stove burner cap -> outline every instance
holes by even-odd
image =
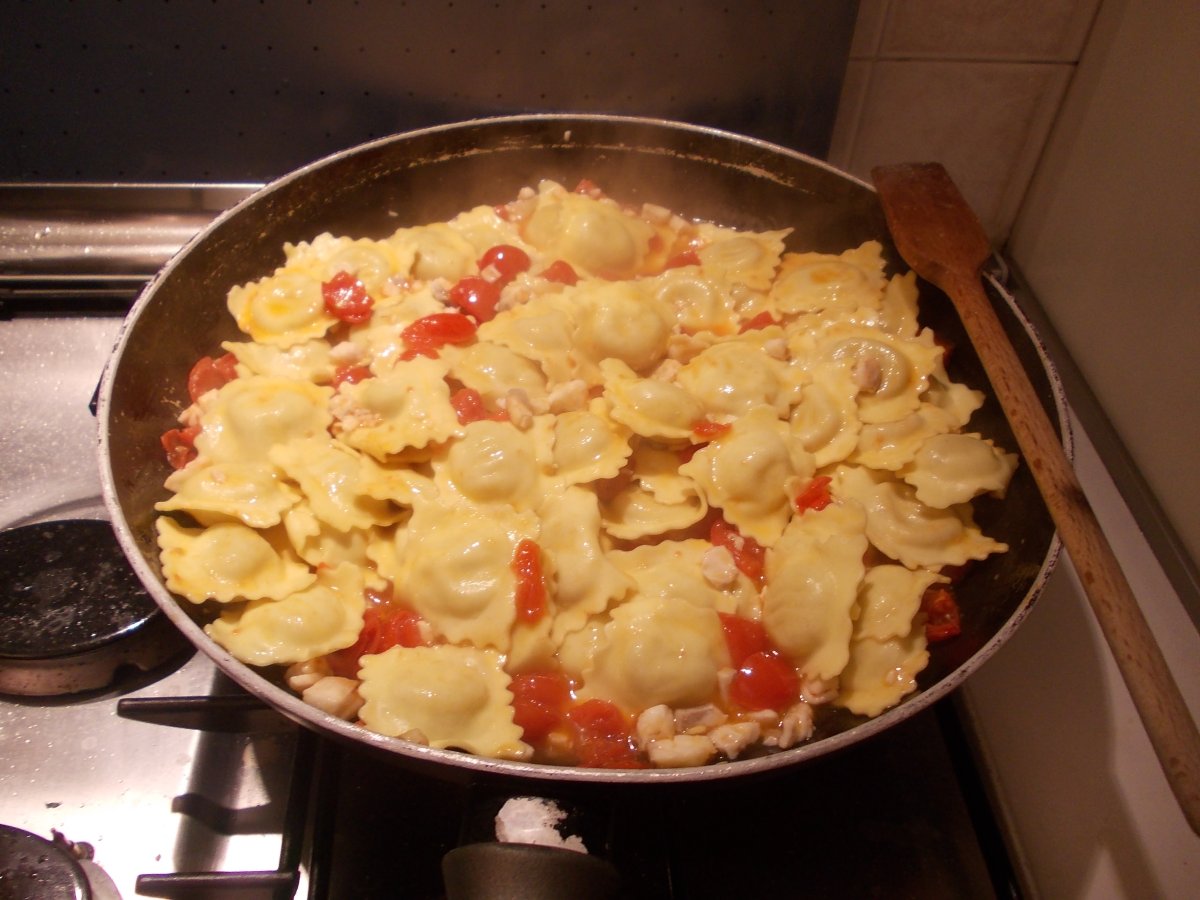
[[[11,826],[0,825],[0,898],[17,898],[34,897],[49,900],[86,900],[92,896],[86,873],[66,846]]]
[[[121,550],[109,522],[98,520],[62,520],[0,531],[0,693],[34,696],[60,696],[110,687],[121,668],[128,665],[147,673],[179,654],[187,643],[143,588]]]
[[[16,659],[42,659],[81,653],[97,648],[138,628],[160,611],[141,585],[121,551],[109,522],[96,520],[65,520],[15,528],[0,533],[0,585],[4,586],[0,606],[0,656]]]

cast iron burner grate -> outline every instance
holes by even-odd
[[[58,696],[97,690],[111,686],[125,667],[147,672],[179,655],[188,646],[144,590],[124,557],[109,523],[101,520],[62,520],[18,527],[0,533],[0,693],[30,696]]]

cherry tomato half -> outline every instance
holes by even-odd
[[[614,704],[600,699],[590,699],[567,710],[565,716],[574,733],[576,753],[581,766],[604,768],[646,768],[646,763],[641,760],[634,745],[630,723]]]
[[[336,319],[351,324],[360,324],[370,319],[374,302],[361,281],[353,274],[342,271],[322,284],[322,294],[326,311]]]
[[[569,286],[577,284],[579,277],[574,268],[566,260],[558,259],[553,262],[540,273],[541,277],[550,282],[559,283]]]
[[[416,320],[402,330],[401,337],[407,348],[400,358],[408,360],[420,355],[436,357],[438,349],[447,344],[467,344],[474,338],[476,331],[476,324],[467,316],[455,313],[435,313]]]
[[[712,523],[710,531],[710,542],[715,546],[722,546],[729,550],[738,569],[758,585],[762,585],[765,579],[765,548],[752,538],[740,534],[736,528],[720,518]]]
[[[786,710],[799,698],[800,680],[795,668],[781,654],[771,651],[759,651],[745,658],[735,674],[729,688],[730,700],[748,710],[772,709],[778,711]]]
[[[734,614],[718,613],[733,667],[740,668],[745,660],[753,654],[767,652],[773,649],[772,643],[765,629],[761,623]]]
[[[163,434],[160,439],[168,464],[174,469],[181,469],[198,456],[194,442],[200,431],[198,425],[185,428],[171,429]]]
[[[530,539],[523,539],[516,545],[510,566],[516,577],[516,590],[515,594],[516,616],[518,622],[531,623],[538,621],[546,612],[546,594],[541,557],[541,550],[537,543]]]
[[[477,323],[482,324],[494,318],[501,295],[501,284],[478,275],[464,276],[450,288],[448,295],[449,302],[473,318]]]
[[[478,261],[478,267],[481,273],[489,267],[494,268],[497,273],[501,284],[506,284],[511,281],[519,274],[528,270],[531,265],[531,259],[525,251],[518,247],[506,244],[501,244],[489,248]]]
[[[513,696],[514,723],[523,729],[523,739],[530,743],[537,743],[563,724],[564,714],[571,701],[570,685],[565,676],[556,672],[522,673],[513,677],[509,689]]]
[[[802,513],[808,510],[822,510],[832,502],[832,496],[830,490],[831,478],[827,476],[816,476],[794,497],[794,504],[797,511]]]
[[[218,389],[237,377],[236,365],[238,361],[230,352],[215,359],[206,356],[199,359],[190,370],[187,381],[187,388],[190,399],[195,403],[204,394],[212,390]]]

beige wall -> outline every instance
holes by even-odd
[[[937,159],[945,164],[997,243],[1014,259],[1167,517],[1193,561],[1200,560],[1200,481],[1194,462],[1200,442],[1200,372],[1194,360],[1200,343],[1196,258],[1200,251],[1200,18],[1200,4],[1155,0],[863,0],[829,161],[866,179],[873,164]]]
[[[1015,226],[1010,250],[1193,559],[1200,560],[1200,292],[1197,270],[1200,241],[1200,5],[1169,0],[1107,0]]]
[[[875,164],[936,160],[945,165],[996,241],[1006,239],[1080,54],[1099,0],[862,0],[829,158],[832,164],[865,178]]]

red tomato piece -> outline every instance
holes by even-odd
[[[736,528],[719,518],[711,526],[709,540],[715,546],[721,546],[729,550],[738,569],[757,584],[761,586],[765,578],[765,548],[752,538],[741,535]]]
[[[481,324],[494,318],[501,294],[502,283],[488,280],[480,275],[464,276],[452,286],[448,293],[448,301]]]
[[[633,741],[630,724],[622,712],[612,703],[598,699],[590,699],[567,710],[565,717],[573,732],[576,752],[580,765],[599,768],[645,768],[646,764],[639,756]]]
[[[163,434],[160,439],[168,464],[174,469],[180,469],[196,458],[197,454],[194,442],[200,431],[199,426],[192,426],[185,428],[171,429]]]
[[[742,323],[739,329],[739,333],[744,333],[751,330],[759,330],[779,323],[770,312],[765,311],[758,314]]]
[[[598,199],[604,196],[603,192],[595,182],[587,178],[582,178],[574,188],[574,192],[588,195]]]
[[[828,506],[832,501],[830,490],[831,478],[827,476],[817,476],[812,479],[797,495],[794,499],[794,505],[798,512],[802,513],[808,510],[821,510]]]
[[[516,590],[515,594],[516,616],[518,622],[531,623],[538,621],[546,612],[546,593],[539,545],[531,539],[523,539],[516,545],[510,566],[516,577]]]
[[[402,330],[401,337],[407,348],[400,358],[407,361],[418,355],[436,357],[438,349],[447,344],[466,344],[475,338],[476,324],[469,317],[456,313],[435,313],[416,320]]]
[[[536,672],[517,675],[511,681],[509,689],[513,696],[514,722],[523,729],[523,738],[526,742],[535,743],[542,741],[553,731],[562,725],[565,712],[572,699],[570,685],[565,676],[556,672]]]
[[[499,279],[502,284],[506,284],[511,281],[519,274],[528,270],[531,265],[531,259],[525,251],[518,247],[506,244],[502,244],[488,248],[478,262],[478,268],[482,272],[490,266],[499,273]]]
[[[455,411],[459,424],[464,425],[483,420],[502,421],[508,421],[509,417],[507,412],[503,410],[488,412],[479,393],[472,389],[464,387],[452,393],[450,401]]]
[[[331,384],[335,389],[344,383],[355,384],[368,378],[373,377],[371,370],[365,366],[357,365],[355,366],[343,366],[336,369]]]
[[[577,284],[579,277],[574,268],[566,260],[558,259],[541,271],[540,276],[548,281],[564,284],[570,286]]]
[[[668,269],[689,266],[699,266],[701,261],[696,251],[692,249],[689,249],[676,254],[669,258],[664,265],[664,269]]]
[[[936,584],[928,588],[922,598],[921,608],[926,616],[925,634],[928,642],[937,642],[957,636],[961,633],[961,614],[954,591],[948,585]]]
[[[733,666],[739,669],[747,658],[755,654],[772,651],[773,645],[762,624],[758,622],[733,614],[718,613]]]
[[[425,646],[429,643],[423,636],[421,625],[424,620],[417,612],[404,606],[392,603],[369,604],[364,612],[362,629],[356,642],[348,648],[329,654],[328,659],[333,673],[345,677],[356,677],[361,656],[380,654],[394,646],[409,647]]]
[[[750,710],[772,709],[779,711],[787,710],[798,698],[800,691],[800,679],[795,669],[787,659],[776,651],[758,651],[745,658],[735,674],[729,688],[730,699],[741,707]]]
[[[328,314],[341,321],[351,324],[358,324],[368,321],[371,317],[374,301],[361,281],[353,274],[342,271],[321,285],[325,308]]]
[[[692,424],[691,429],[692,433],[702,440],[707,441],[724,435],[730,431],[732,427],[730,424],[716,422],[706,419],[696,421]]]
[[[204,394],[212,390],[218,389],[237,377],[236,358],[229,352],[218,358],[203,357],[196,362],[188,373],[187,388],[190,399],[195,402]]]

